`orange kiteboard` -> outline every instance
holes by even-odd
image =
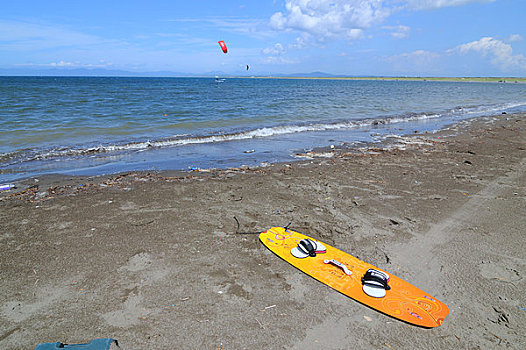
[[[450,310],[446,305],[427,293],[397,277],[392,275],[331,246],[309,237],[291,230],[280,227],[274,227],[258,235],[261,242],[277,255],[302,271],[323,283],[348,296],[372,308],[403,321],[420,326],[429,328],[441,325]]]

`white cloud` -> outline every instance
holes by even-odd
[[[37,64],[33,63],[23,64],[17,64],[14,66],[25,67],[60,67],[65,68],[63,67],[72,68],[108,68],[113,66],[113,63],[104,61],[105,60],[100,60],[96,63],[89,63],[73,62],[61,60],[57,62],[43,63]]]
[[[280,56],[270,56],[266,58],[265,58],[263,62],[263,63],[268,64],[287,65],[297,64],[301,62],[299,61],[294,59],[290,59]]]
[[[360,39],[364,37],[364,34],[362,29],[352,28],[347,31],[347,35],[346,35],[348,39],[355,40]]]
[[[492,37],[484,37],[479,40],[460,45],[449,52],[453,52],[456,51],[462,54],[466,54],[472,51],[480,53],[484,56],[492,56],[491,62],[494,64],[499,66],[503,69],[510,69],[515,68],[526,69],[526,57],[521,54],[514,55],[511,45],[505,43]]]
[[[288,45],[288,48],[297,49],[301,49],[306,47],[307,45],[307,41],[302,37],[297,37],[295,41],[291,44]]]
[[[277,42],[274,46],[263,49],[262,53],[267,56],[264,60],[264,63],[269,64],[278,64],[282,65],[291,64],[296,64],[300,62],[296,59],[292,59],[285,57],[287,50],[283,45]],[[288,47],[292,47],[297,44],[292,44]]]
[[[75,64],[71,62],[60,61],[58,62],[53,62],[49,64],[50,66],[55,67],[74,67],[75,65]]]
[[[285,52],[285,50],[281,44],[280,43],[276,43],[273,47],[271,47],[263,49],[263,54],[268,55],[275,55],[273,56],[279,55]]]
[[[402,56],[407,57],[421,57],[434,58],[438,56],[440,56],[436,53],[435,53],[423,50],[417,50],[410,53],[406,53],[402,54]]]
[[[322,43],[341,38],[352,41],[365,37],[364,31],[382,22],[393,13],[403,9],[426,10],[465,5],[469,3],[488,3],[496,0],[285,0],[285,11],[274,13],[270,19],[270,26],[276,30],[288,32],[297,32],[304,38],[312,39],[316,42]],[[397,27],[390,27],[394,30],[391,35],[395,38],[404,38],[408,36],[410,28],[406,26],[401,25]]]
[[[273,15],[270,20],[270,26],[277,30],[290,31],[297,31],[308,37],[312,37],[317,41],[322,43],[333,39],[342,38],[350,40],[355,40],[363,36],[363,30],[383,21],[390,13],[390,9],[383,7],[383,0],[286,0],[286,13],[278,12]]]
[[[506,40],[509,42],[515,42],[522,41],[523,39],[521,35],[517,34],[513,34]]]
[[[408,7],[417,10],[438,9],[438,8],[458,6],[464,5],[470,3],[487,3],[496,1],[494,0],[407,0],[406,2]]]
[[[419,65],[426,66],[440,58],[441,55],[437,53],[423,50],[415,50],[415,51],[394,56],[392,57],[396,59],[401,59],[410,61]]]
[[[391,36],[395,38],[400,39],[408,37],[410,33],[411,28],[407,26],[401,25],[397,25],[399,26],[387,26],[381,27],[384,29],[392,31],[390,32]]]

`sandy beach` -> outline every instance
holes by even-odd
[[[122,349],[524,349],[526,345],[526,239],[526,114],[510,114],[464,122],[441,132],[390,138],[385,147],[329,148],[306,155],[303,161],[264,167],[185,172],[133,173],[91,178],[53,177],[23,180],[16,190],[0,193],[0,349],[32,349],[41,342],[87,343],[90,339],[112,337],[118,340]],[[291,229],[307,234],[373,264],[425,290],[448,305],[451,311],[441,327],[426,329],[406,324],[369,308],[316,281],[274,255],[259,242],[257,232],[291,223]]]

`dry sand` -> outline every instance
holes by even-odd
[[[319,158],[255,169],[183,173],[143,174],[133,173],[107,177],[30,179],[19,185],[18,192],[3,192],[0,197],[0,349],[32,349],[40,342],[84,343],[94,338],[112,337],[118,339],[122,349],[522,349],[526,348],[526,199],[526,114],[481,119],[472,123],[463,123],[439,133],[392,139],[391,146],[383,149],[336,149],[318,153],[332,158]],[[291,223],[291,228],[321,240],[403,278],[446,303],[451,312],[442,326],[430,330],[409,325],[373,310],[312,279],[268,251],[254,234],[237,234],[235,216],[240,223],[239,232],[248,233]]]

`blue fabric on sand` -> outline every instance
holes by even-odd
[[[53,343],[43,343],[36,346],[35,350],[50,350],[63,349],[86,350],[109,350],[112,343],[114,342],[118,347],[118,342],[111,338],[104,338],[100,339],[96,339],[92,340],[88,343],[82,344],[64,344],[59,342]]]

